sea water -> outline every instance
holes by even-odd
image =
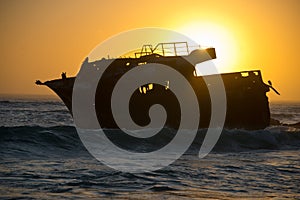
[[[106,166],[97,160],[86,150],[78,136],[71,116],[67,109],[60,100],[51,98],[11,97],[1,97],[0,105],[0,198],[7,199],[144,199],[219,199],[246,198],[260,198],[293,199],[300,198],[300,133],[299,126],[270,126],[263,130],[250,131],[244,130],[224,130],[216,146],[209,155],[201,159],[197,156],[199,143],[206,130],[199,130],[192,147],[178,160],[166,167],[156,171],[133,174],[117,171]],[[300,122],[300,103],[271,103],[271,109],[272,117],[286,124],[294,124]],[[107,130],[114,134],[122,134],[115,130]],[[171,129],[164,129],[168,133],[176,132]],[[122,142],[130,144],[130,140]],[[147,148],[146,144],[143,148]]]

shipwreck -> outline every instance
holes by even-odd
[[[204,80],[205,77],[212,77],[218,75],[212,75],[198,76],[195,72],[195,63],[189,62],[187,58],[192,57],[199,63],[216,58],[215,48],[197,49],[193,49],[185,42],[176,42],[174,43],[160,43],[154,47],[150,45],[144,45],[140,51],[135,53],[135,57],[126,57],[114,59],[101,79],[101,84],[99,83],[95,97],[95,107],[98,119],[102,127],[107,128],[123,128],[118,126],[114,120],[111,109],[111,98],[114,87],[120,78],[131,69],[137,67],[144,63],[157,63],[167,65],[181,73],[189,82],[198,98],[200,112],[199,128],[207,128],[211,118],[211,103],[207,84]],[[252,70],[237,72],[220,74],[224,84],[227,101],[227,107],[224,127],[229,128],[258,129],[262,129],[270,125],[270,111],[268,98],[266,94],[272,89],[277,93],[270,83],[264,84],[260,70]],[[155,104],[160,104],[165,108],[167,115],[165,126],[174,128],[178,128],[180,121],[180,110],[178,102],[172,91],[168,88],[170,83],[166,82],[165,86],[151,83],[141,86],[132,94],[129,107],[130,114],[134,122],[141,126],[147,125],[150,121],[148,114],[149,108]],[[58,95],[72,114],[72,94],[74,83],[76,77],[67,77],[64,72],[61,78],[44,82],[37,80],[35,84],[48,86],[52,90]],[[87,67],[95,67],[101,60],[89,62],[87,58],[84,62]],[[172,51],[172,56],[170,53],[170,48]],[[186,54],[181,54],[183,50]]]

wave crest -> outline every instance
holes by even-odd
[[[53,157],[88,156],[88,153],[82,144],[76,132],[75,126],[55,126],[51,127],[31,126],[20,126],[18,127],[0,127],[0,154],[2,158],[7,157],[42,157],[40,158]],[[300,149],[300,130],[292,127],[279,126],[277,127],[272,127],[264,130],[250,131],[236,129],[234,130],[223,130],[221,136],[213,150],[215,152],[238,152],[265,149],[269,150],[284,149]],[[120,130],[108,129],[106,130],[107,134],[112,134],[116,137],[123,143],[125,148],[127,146],[141,152],[146,151],[150,148],[152,149],[156,147],[155,145],[163,142],[167,143],[176,133],[176,130],[165,128],[163,130],[164,135],[158,141],[154,141],[152,144],[142,143],[132,148],[132,142],[125,139],[127,137],[122,137],[124,133]],[[208,129],[198,130],[197,135],[193,143],[187,153],[197,154],[206,133]],[[161,148],[158,144],[157,148]]]

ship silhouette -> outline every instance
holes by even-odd
[[[214,77],[221,76],[225,89],[227,102],[226,115],[224,127],[229,128],[258,129],[262,129],[270,125],[270,115],[269,102],[266,93],[272,89],[277,93],[271,84],[265,84],[262,79],[261,70],[244,71],[201,76],[197,76],[195,69],[195,64],[216,58],[215,48],[192,48],[185,42],[175,42],[173,43],[160,43],[153,48],[151,45],[144,45],[140,51],[135,53],[133,58],[129,57],[112,59],[105,59],[89,62],[87,58],[84,62],[84,67],[97,68],[98,63],[111,61],[111,63],[101,78],[101,83],[98,84],[95,96],[95,108],[99,123],[104,128],[123,128],[118,126],[115,121],[111,109],[111,102],[112,92],[116,84],[121,77],[131,69],[147,63],[157,63],[166,65],[176,70],[186,78],[192,87],[197,97],[200,113],[199,128],[205,128],[209,127],[211,116],[211,99],[208,88],[215,83],[206,80],[214,80]],[[179,127],[181,114],[179,102],[172,91],[172,84],[166,80],[166,85],[162,85],[151,83],[141,86],[135,90],[131,97],[128,107],[133,121],[141,126],[145,126],[150,123],[149,112],[150,107],[155,104],[160,104],[165,108],[167,115],[165,126],[176,129]],[[36,81],[37,85],[46,85],[56,93],[62,100],[72,114],[72,95],[74,84],[76,77],[67,77],[66,73],[62,73],[62,78],[44,82]]]

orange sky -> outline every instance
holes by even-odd
[[[1,54],[0,65],[1,69],[0,86],[0,94],[53,94],[47,87],[36,87],[34,83],[37,78],[43,81],[60,77],[61,71],[66,71],[68,75],[76,75],[83,60],[97,44],[115,34],[131,29],[147,27],[161,27],[183,32],[201,42],[210,43],[216,47],[217,55],[219,60],[220,70],[226,72],[240,70],[261,69],[265,82],[270,79],[275,87],[281,92],[282,96],[277,96],[272,92],[268,94],[271,101],[289,100],[300,101],[300,79],[299,75],[300,67],[299,51],[300,45],[300,0],[286,0],[228,1],[224,0],[216,1],[187,0],[183,1],[174,0],[170,1],[153,0],[149,1],[118,1],[112,0],[108,1],[72,0],[45,0],[41,1],[29,0],[0,0],[0,7],[0,48]]]

